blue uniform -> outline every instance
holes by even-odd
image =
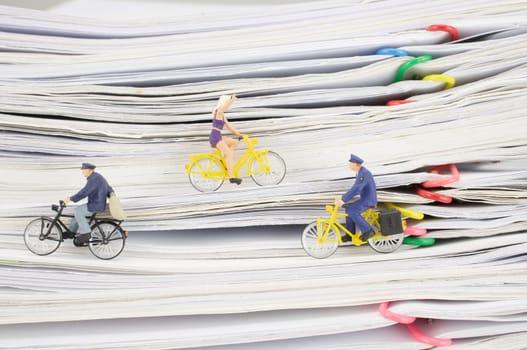
[[[87,182],[85,186],[76,194],[71,197],[71,201],[76,202],[88,197],[88,201],[87,208],[90,212],[98,212],[106,210],[106,202],[109,195],[113,190],[104,177],[98,173],[94,172],[89,176],[87,178]]]
[[[351,189],[348,191],[341,197],[342,201],[347,202],[357,195],[361,196],[358,200],[350,204],[346,209],[348,215],[346,219],[346,226],[351,232],[355,232],[355,223],[363,233],[368,231],[372,228],[360,214],[370,207],[376,206],[377,200],[376,186],[372,175],[370,171],[363,167],[361,167],[358,172],[355,182]]]

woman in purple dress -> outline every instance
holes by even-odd
[[[217,148],[223,155],[225,160],[230,182],[235,183],[239,185],[242,181],[240,178],[235,178],[232,170],[233,164],[233,156],[234,150],[238,144],[238,140],[232,137],[222,136],[221,132],[225,126],[233,134],[239,137],[242,136],[239,131],[234,128],[229,122],[224,114],[230,107],[237,98],[235,95],[222,95],[219,99],[216,107],[214,108],[213,115],[212,129],[209,138],[211,146]]]

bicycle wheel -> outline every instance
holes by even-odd
[[[394,251],[398,249],[402,245],[404,238],[404,232],[399,234],[395,234],[387,236],[381,236],[377,238],[373,237],[368,240],[368,243],[371,248],[377,252],[382,253],[389,253]]]
[[[33,253],[37,255],[48,255],[57,250],[61,243],[62,239],[62,230],[58,224],[54,224],[52,219],[46,217],[43,217],[32,220],[26,227],[24,233],[24,241],[27,248]],[[49,230],[49,233],[46,237],[46,235]]]
[[[266,152],[259,152],[255,157],[251,158],[249,165],[249,172],[251,177],[256,184],[260,186],[279,184],[285,176],[286,172],[286,164],[282,157],[273,151],[268,151]]]
[[[193,162],[190,168],[189,179],[194,188],[201,192],[213,192],[220,188],[225,178],[226,169],[222,162],[215,158],[211,157],[209,158],[202,158]]]
[[[322,223],[312,222],[304,229],[301,240],[304,251],[312,257],[320,259],[329,257],[338,249],[338,240],[337,233],[333,227],[330,227],[327,237],[322,242],[322,237],[326,231],[328,224],[323,222]]]
[[[126,237],[121,227],[113,221],[100,221],[92,226],[91,237],[89,243],[89,248],[93,255],[94,255],[100,259],[107,260],[117,257],[122,251],[124,249]]]

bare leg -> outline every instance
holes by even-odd
[[[234,148],[237,146],[238,142],[237,140],[227,137],[223,137],[221,141],[215,146],[223,153],[225,160],[229,177],[229,182],[239,184],[243,181],[242,180],[234,176],[233,168]]]
[[[216,146],[220,151],[223,155],[225,160],[226,165],[229,178],[233,178],[234,176],[232,167],[233,161],[233,151],[228,145],[225,141],[225,138],[218,142]]]
[[[235,139],[228,137],[223,137],[222,139],[233,152],[237,146],[239,142],[237,139]]]

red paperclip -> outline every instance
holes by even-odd
[[[392,106],[404,104],[410,103],[415,101],[409,100],[391,100],[386,103],[387,106]]]
[[[459,39],[459,34],[458,30],[454,27],[449,25],[441,24],[432,24],[434,25],[430,25],[425,29],[428,31],[444,31],[449,33],[452,41],[455,41]]]
[[[445,170],[450,170],[451,176],[443,179],[433,180],[429,180],[422,183],[422,186],[428,188],[436,187],[440,187],[445,185],[459,181],[460,175],[458,170],[455,164],[447,164],[432,168],[429,172],[437,174]]]
[[[448,204],[452,202],[453,198],[449,196],[440,194],[438,193],[427,190],[417,185],[416,189],[416,193],[421,196],[432,200]]]
[[[422,333],[416,328],[414,324],[416,317],[403,315],[392,312],[388,310],[390,303],[388,302],[382,302],[379,307],[379,311],[382,316],[386,318],[402,324],[405,324],[411,333],[417,341],[435,346],[448,346],[452,344],[452,340],[448,338],[436,338],[426,335]]]

